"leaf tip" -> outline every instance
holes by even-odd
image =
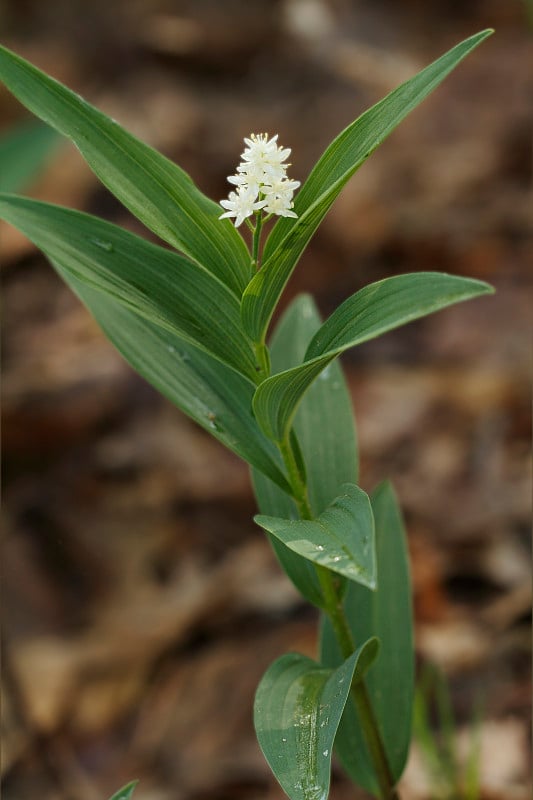
[[[474,34],[465,41],[468,42],[472,42],[474,47],[475,47],[483,41],[495,33],[495,28],[486,28]]]
[[[112,800],[131,800],[132,795],[139,781],[136,779],[124,786],[109,799]]]
[[[491,294],[489,295],[495,294],[496,290],[494,286],[484,281],[478,280],[473,280],[473,282],[476,286],[477,290],[476,294],[478,295]]]

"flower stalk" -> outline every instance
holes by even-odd
[[[252,260],[252,268],[254,271],[259,270],[260,266],[259,253],[260,242],[263,223],[263,217],[261,211],[255,213],[256,220],[256,224],[253,230]]]

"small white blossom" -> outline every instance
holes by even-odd
[[[289,196],[292,198],[293,191],[300,186],[300,182],[291,180],[285,177],[270,180],[270,181],[264,183],[263,188],[263,193],[266,195]]]
[[[226,211],[219,218],[235,217],[235,227],[239,226],[248,217],[261,210],[268,214],[274,214],[287,217],[298,217],[292,210],[294,191],[300,186],[300,182],[291,180],[286,175],[288,164],[284,163],[292,151],[277,144],[278,135],[269,139],[268,134],[253,134],[244,140],[246,147],[241,156],[242,162],[237,166],[236,174],[228,177],[228,182],[237,187],[236,191],[230,191],[228,199],[219,202]]]
[[[237,227],[248,217],[265,206],[266,200],[257,201],[257,193],[250,190],[245,186],[239,186],[236,192],[231,191],[227,200],[220,201],[220,203],[227,211],[218,217],[221,218],[235,217],[235,227]]]
[[[268,202],[263,209],[269,214],[274,214],[286,217],[290,217],[297,218],[297,214],[291,210],[293,205],[292,201],[290,201],[290,205],[283,197],[273,196]]]

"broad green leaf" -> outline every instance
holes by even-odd
[[[358,459],[356,436],[350,395],[339,364],[334,362],[312,386],[303,399],[296,414],[294,427],[305,459],[310,502],[315,513],[319,514],[333,501],[343,483],[357,483]],[[311,337],[321,325],[321,319],[310,295],[302,295],[294,300],[281,319],[273,335],[271,346],[272,367],[277,372],[301,363]],[[322,604],[322,595],[313,564],[287,547],[276,537],[268,536],[283,569],[304,597],[319,608]],[[260,513],[285,518],[297,518],[297,511],[291,499],[264,475],[254,471],[252,476]]]
[[[282,541],[287,547],[315,564],[323,566],[371,589],[376,588],[376,572],[373,516],[369,498],[363,490],[353,484],[344,484],[341,488],[342,494],[335,499],[331,505],[314,520],[298,520],[258,515],[254,518],[255,522]]]
[[[427,97],[460,62],[493,31],[486,30],[471,37],[458,45],[391,93],[357,119],[332,142],[318,162],[295,198],[294,208],[298,219],[284,218],[277,223],[267,241],[263,256],[263,266],[247,287],[242,300],[242,315],[245,328],[255,341],[262,341],[271,317],[283,290],[304,248],[343,187],[358,168],[408,114]]]
[[[294,420],[294,426],[306,463],[307,479],[311,506],[316,514],[321,513],[336,497],[342,484],[358,482],[358,456],[355,426],[351,397],[340,365],[337,361],[321,373],[320,380],[314,382],[300,404]],[[300,295],[293,303],[282,318],[273,336],[271,350],[273,371],[277,373],[298,365],[304,361],[308,343],[321,325],[319,313],[311,295]]]
[[[380,653],[366,679],[367,685],[394,779],[398,780],[405,766],[411,737],[411,722],[414,688],[414,652],[410,576],[404,528],[395,496],[389,483],[382,483],[371,496],[376,528],[378,587],[375,592],[349,581],[345,601],[346,612],[355,642],[364,642],[372,635],[380,639]],[[379,789],[353,704],[348,703],[344,712],[336,738],[336,748],[342,764],[354,781],[375,794]],[[337,667],[343,660],[329,621],[323,619],[321,642],[321,663],[327,667]]]
[[[288,491],[289,487],[281,469],[279,455],[275,447],[260,431],[251,413],[251,402],[254,386],[248,379],[184,339],[134,313],[109,296],[92,288],[54,262],[54,267],[87,307],[110,340],[133,368],[176,406],[231,450],[267,476],[281,490]]]
[[[110,295],[132,311],[196,344],[250,377],[255,377],[253,350],[241,327],[237,299],[223,283],[189,259],[152,244],[112,224],[86,214],[12,195],[2,195],[0,199],[0,217],[17,227],[47,255],[67,271],[94,288]]]
[[[416,319],[428,315],[455,303],[461,302],[493,291],[492,287],[481,281],[433,272],[421,272],[389,278],[369,285],[345,300],[313,336],[306,353],[304,363],[269,378],[259,385],[254,396],[254,410],[259,423],[268,437],[281,441],[285,438],[299,403],[306,391],[321,372],[336,356],[348,349]]]
[[[409,322],[454,304],[494,291],[492,287],[483,281],[435,272],[421,272],[400,275],[370,284],[345,300],[332,314],[315,334],[309,345],[305,359],[309,360],[327,353],[335,353],[373,338]]]
[[[11,92],[33,113],[65,136],[71,139],[94,172],[118,199],[153,232],[216,275],[240,297],[249,278],[250,256],[242,237],[228,220],[219,220],[221,208],[203,195],[184,171],[153,149],[135,138],[114,121],[93,107],[76,94],[17,55],[0,46],[0,78]]]
[[[134,791],[139,781],[133,781],[123,787],[108,800],[131,800]]]
[[[20,190],[31,181],[35,179],[45,165],[47,160],[57,145],[59,137],[53,129],[36,121],[32,120],[17,124],[0,138],[0,192],[14,192]]]
[[[335,670],[325,669],[308,657],[297,654],[284,655],[272,664],[263,677],[257,690],[254,708],[254,722],[259,744],[275,776],[291,800],[326,800],[329,790],[332,751],[337,728],[353,681],[360,680],[376,656],[379,646],[377,639],[370,639]]]

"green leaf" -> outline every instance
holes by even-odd
[[[279,455],[275,447],[260,431],[251,412],[251,402],[254,386],[248,379],[184,339],[134,313],[112,298],[92,288],[54,262],[54,267],[85,304],[107,336],[132,367],[175,405],[222,443],[265,475],[284,492],[290,489],[281,470]]]
[[[264,675],[257,690],[254,708],[254,721],[259,744],[275,776],[291,800],[326,800],[329,791],[332,749],[338,724],[349,693],[352,682],[360,679],[377,654],[379,645],[376,639],[371,639],[363,645],[336,670],[323,669],[311,659],[299,654],[287,654],[275,661]]]
[[[122,788],[112,796],[109,800],[130,800],[137,785],[139,781],[132,781]]]
[[[276,374],[265,380],[257,387],[253,400],[253,408],[259,425],[268,437],[280,443],[285,440],[289,431],[299,404],[307,391],[323,370],[333,361],[337,354],[328,355],[300,365],[283,372]]]
[[[481,281],[433,272],[421,272],[393,277],[369,285],[345,300],[313,336],[306,353],[304,363],[269,378],[259,385],[254,396],[254,410],[259,423],[268,437],[281,442],[286,436],[299,402],[309,387],[327,365],[339,354],[352,347],[416,319],[435,312],[448,306],[493,291],[492,287]]]
[[[376,282],[365,287],[345,300],[333,313],[315,334],[309,345],[306,355],[306,361],[329,353],[336,353],[371,339],[416,319],[423,317],[449,306],[494,291],[492,287],[483,281],[435,272],[421,272],[401,275]]]
[[[18,191],[35,178],[45,165],[54,148],[58,143],[57,133],[48,126],[34,120],[21,123],[8,130],[0,139],[0,192],[11,192]]]
[[[202,194],[185,172],[172,162],[128,133],[115,122],[58,82],[6,48],[0,47],[0,78],[21,103],[41,119],[72,140],[94,172],[118,199],[153,232],[216,275],[239,296],[249,280],[250,256],[242,237],[228,220],[219,220],[221,208]]]
[[[398,780],[405,766],[411,737],[411,722],[414,688],[414,651],[410,577],[404,528],[395,496],[389,483],[382,483],[371,497],[376,529],[378,587],[375,592],[349,581],[344,605],[355,642],[365,641],[372,635],[380,639],[380,653],[366,679],[367,685],[394,779]],[[346,706],[336,738],[337,753],[345,769],[354,781],[369,791],[377,794],[378,786],[354,706],[350,703]],[[324,618],[322,624],[321,649],[321,663],[327,667],[336,667],[343,662],[334,633],[328,620]]]
[[[296,414],[294,426],[306,464],[310,504],[315,513],[320,514],[336,498],[343,483],[356,483],[358,475],[358,458],[356,437],[350,395],[340,365],[334,362],[313,385],[303,399]],[[316,306],[310,295],[302,295],[294,300],[281,319],[274,333],[271,345],[272,367],[277,372],[301,363],[311,337],[320,326],[321,322]],[[304,597],[319,608],[323,605],[322,595],[313,564],[287,547],[276,537],[269,535],[272,546],[283,569]],[[285,518],[298,518],[297,510],[292,500],[263,474],[254,472],[252,476],[260,513]]]
[[[373,516],[369,498],[363,490],[353,484],[345,484],[341,487],[342,493],[316,520],[295,520],[259,515],[254,518],[256,523],[278,538],[289,548],[305,558],[372,589],[376,588],[376,572]]]
[[[294,418],[294,427],[305,460],[310,503],[315,514],[320,514],[336,498],[343,483],[356,484],[358,479],[358,450],[351,396],[340,364],[336,362],[321,372],[320,379],[314,382],[300,404]],[[313,300],[309,295],[302,295],[294,301],[280,322],[272,341],[272,363],[276,373],[300,364],[304,359],[307,345],[321,323],[319,313]]]
[[[0,217],[17,227],[65,271],[114,298],[132,311],[196,344],[249,377],[255,377],[253,350],[241,327],[237,299],[223,283],[188,259],[152,244],[112,224],[86,214],[20,197],[5,195],[0,197]]]
[[[347,181],[369,156],[413,109],[428,96],[459,63],[493,31],[486,29],[461,43],[395,90],[352,123],[331,143],[296,196],[294,206],[298,219],[284,218],[277,223],[267,241],[263,256],[263,266],[247,287],[242,300],[242,317],[245,328],[254,341],[262,341],[274,310],[286,284],[301,254],[316,229]]]

